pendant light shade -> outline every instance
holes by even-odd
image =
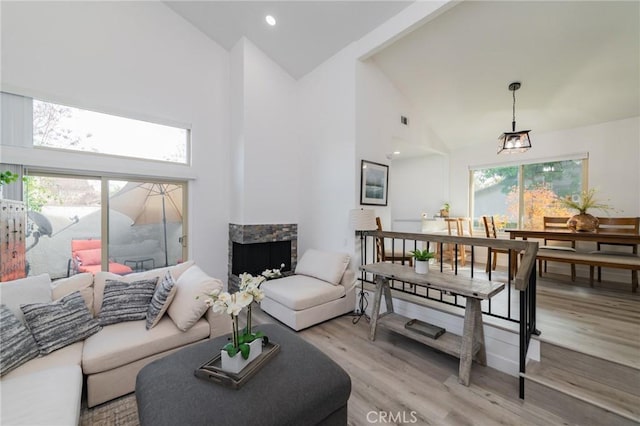
[[[513,108],[512,131],[503,133],[499,138],[498,143],[498,153],[513,153],[524,152],[531,148],[531,143],[529,135],[530,130],[516,131],[515,110],[515,91],[521,87],[521,82],[513,82],[508,87],[513,94]]]

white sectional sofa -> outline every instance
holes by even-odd
[[[297,331],[350,312],[354,312],[355,304],[355,272],[349,268],[350,257],[346,254],[309,249],[304,254],[298,263],[294,275],[264,282],[261,287],[266,295],[261,302],[261,309],[293,329]]]
[[[206,308],[204,300],[195,298],[223,285],[220,281],[208,276],[191,261],[176,266],[121,276],[103,272],[94,275],[87,273],[52,282],[46,274],[0,284],[0,304],[5,305],[22,323],[26,322],[20,305],[51,303],[78,291],[92,317],[99,321],[105,286],[108,279],[128,283],[158,278],[158,286],[168,270],[173,279],[175,290],[165,304],[166,313],[161,311],[153,327],[147,330],[147,320],[126,321],[102,326],[100,330],[86,338],[31,360],[3,374],[0,380],[0,425],[78,425],[84,377],[86,375],[88,407],[93,406],[134,391],[137,372],[148,363],[188,345],[231,332],[231,323],[228,315],[216,315]]]

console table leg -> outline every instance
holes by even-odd
[[[474,335],[477,330],[477,323],[479,322],[482,328],[480,299],[467,298],[466,302],[463,333],[461,347],[459,373],[459,382],[465,386],[469,386],[471,366],[473,361],[473,351]],[[484,346],[483,341],[481,346]]]
[[[383,292],[385,285],[388,287],[388,282],[387,278],[380,276],[376,276],[375,280],[376,282],[376,289],[374,297],[372,310],[371,317],[370,334],[369,339],[373,341],[375,340],[376,331],[380,308],[382,292]]]
[[[474,341],[479,344],[479,349],[476,355],[476,361],[481,365],[486,365],[486,354],[483,324],[481,306],[481,301],[476,299],[474,304],[478,307],[473,309],[475,317],[474,324],[475,327],[473,332],[474,334]]]

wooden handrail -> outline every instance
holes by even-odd
[[[538,243],[525,240],[497,239],[492,238],[459,236],[443,234],[425,233],[412,233],[389,231],[365,231],[363,235],[378,238],[387,238],[440,243],[449,243],[463,245],[497,248],[508,250],[512,250],[517,253],[522,253],[517,273],[514,279],[514,283],[517,290],[522,291],[526,290],[529,282],[529,278],[535,264],[538,247]]]

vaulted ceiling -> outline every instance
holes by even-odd
[[[516,92],[516,119],[518,129],[532,129],[532,134],[605,122],[640,115],[640,1],[463,1],[377,53],[371,58],[411,102],[430,128],[430,133],[449,149],[496,140],[499,134],[510,129],[512,114],[512,95],[508,88],[510,81],[522,81],[522,88]],[[228,50],[243,36],[248,38],[295,78],[301,77],[348,44],[356,40],[408,6],[411,2],[393,1],[323,1],[255,2],[175,1],[166,4]],[[264,22],[265,14],[272,14],[279,22],[274,28]],[[422,155],[425,150],[404,147],[405,155]]]

